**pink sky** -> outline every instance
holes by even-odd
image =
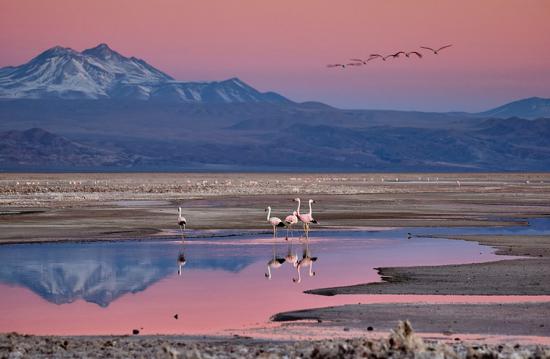
[[[317,0],[285,0],[269,1],[247,0],[116,0],[75,1],[71,0],[0,0],[0,66],[21,64],[47,48],[57,45],[83,50],[103,42],[125,55],[140,57],[179,80],[218,80],[237,76],[260,90],[274,90],[296,101],[316,100],[347,108],[389,108],[445,111],[450,110],[480,111],[515,99],[533,96],[550,97],[550,1],[540,0],[511,1],[503,0],[465,1],[425,0],[421,1]],[[386,53],[402,49],[413,50],[422,45],[436,46],[449,43],[455,46],[437,56],[427,56],[421,60],[412,59],[370,63],[368,67],[341,70],[324,68],[326,64],[376,52]]]

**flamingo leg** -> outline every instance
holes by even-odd
[[[180,224],[180,230],[181,234],[182,242],[184,241],[184,226],[183,228]]]

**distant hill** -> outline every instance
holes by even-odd
[[[82,52],[60,47],[51,48],[22,66],[0,68],[0,132],[0,167],[0,171],[33,170],[108,170],[119,171],[248,170],[271,171],[275,170],[394,171],[550,171],[550,100],[538,98],[521,100],[479,114],[381,110],[342,110],[316,102],[296,103],[272,92],[260,92],[236,78],[215,82],[180,82],[136,57],[126,57],[102,44]]]
[[[10,131],[0,132],[0,168],[8,169],[13,168],[39,168],[43,169],[50,168],[65,169],[75,166],[80,168],[93,167],[104,167],[123,166],[131,164],[131,156],[126,156],[122,153],[102,150],[80,144],[39,128],[34,128],[23,131]]]
[[[487,111],[476,114],[484,117],[507,118],[516,117],[528,119],[545,118],[550,118],[550,99],[536,97],[532,97],[509,103]]]

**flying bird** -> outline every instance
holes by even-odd
[[[423,56],[422,54],[416,51],[412,51],[405,54],[406,57],[410,57],[411,54],[415,54],[418,58],[422,58]]]
[[[329,68],[331,68],[340,67],[344,68],[347,66],[343,64],[330,64],[326,66]]]
[[[387,55],[382,59],[384,60],[390,57],[397,58],[402,54],[407,54],[403,51],[399,51],[399,52],[392,54]]]
[[[444,49],[452,46],[452,44],[450,44],[441,47],[437,49],[434,49],[429,47],[421,46],[420,48],[429,50],[433,52],[433,53],[437,55],[439,52],[440,51]]]
[[[364,64],[361,62],[354,62],[350,63],[347,63],[346,66],[361,66]]]
[[[368,57],[370,58],[366,61],[370,61],[373,60],[377,58],[381,58],[384,62],[385,60],[384,56],[383,56],[379,54],[372,54]]]
[[[364,65],[366,65],[369,60],[368,58],[368,60],[358,59],[350,59],[350,61],[358,62]]]

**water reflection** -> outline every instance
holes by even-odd
[[[177,257],[178,275],[182,274],[183,268],[221,270],[229,272],[239,272],[254,262],[255,258],[245,254],[232,253],[228,256],[221,253],[209,254],[209,248],[197,247],[193,248],[193,264],[187,263],[187,254],[183,244],[175,242],[154,242],[140,243],[120,242],[110,243],[99,242],[95,243],[73,243],[30,245],[17,245],[3,246],[0,250],[0,282],[28,288],[49,302],[57,304],[71,303],[79,299],[105,307],[125,294],[141,292],[153,284],[169,276],[174,274],[174,252],[178,253]]]
[[[317,261],[318,257],[313,257],[311,254],[310,245],[309,240],[306,240],[303,250],[302,259],[297,262],[296,270],[299,277],[291,279],[296,283],[301,283],[301,269],[304,267],[309,269],[308,273],[311,278],[317,274],[313,270],[313,263]]]
[[[374,267],[470,263],[507,259],[503,256],[495,256],[492,249],[470,242],[416,237],[406,240],[407,230],[370,232],[366,231],[318,231],[308,240],[272,240],[270,235],[247,235],[222,238],[199,238],[171,241],[156,240],[125,242],[67,243],[40,245],[0,245],[0,332],[15,331],[39,334],[126,334],[133,328],[145,328],[143,333],[202,333],[263,323],[274,313],[303,308],[322,307],[360,302],[387,302],[389,298],[344,296],[327,297],[304,294],[309,289],[353,284],[380,280]],[[266,269],[266,263],[274,259],[281,267]],[[411,301],[410,297],[395,297],[391,300]],[[179,313],[181,320],[174,320],[173,313]],[[260,272],[272,276],[268,281]]]
[[[276,249],[276,244],[274,243],[272,247],[272,259],[270,259],[267,263],[267,273],[266,271],[265,276],[268,280],[272,278],[272,274],[271,269],[277,269],[281,267],[284,262],[285,264],[285,258],[279,257],[277,256]]]
[[[530,220],[532,226],[522,227],[463,229],[416,228],[408,240],[409,228],[384,231],[318,231],[311,239],[277,240],[274,248],[270,236],[252,236],[194,239],[182,241],[157,241],[74,243],[31,245],[6,245],[0,247],[0,285],[7,284],[1,297],[7,297],[19,287],[27,288],[47,301],[58,305],[82,300],[105,307],[127,294],[139,294],[144,299],[152,284],[174,280],[166,290],[192,292],[199,296],[221,285],[219,277],[233,281],[227,284],[227,291],[246,288],[250,300],[250,293],[273,293],[298,296],[302,291],[312,288],[351,284],[377,280],[378,276],[372,267],[449,264],[505,259],[491,254],[492,248],[477,246],[475,242],[448,241],[422,237],[422,234],[461,233],[550,234],[550,219]],[[323,258],[321,271],[316,262],[319,257]],[[267,281],[259,274],[261,270],[271,281]],[[186,277],[185,281],[178,280],[178,274]],[[317,269],[323,274],[314,278]]]
[[[287,253],[287,254],[285,257],[285,261],[290,264],[294,267],[297,267],[298,263],[298,255],[293,249],[293,240],[292,240],[288,242]]]
[[[178,265],[178,270],[177,272],[179,276],[181,276],[183,268],[183,265],[184,267],[186,263],[185,254],[183,248],[181,249],[178,255],[177,263]]]

